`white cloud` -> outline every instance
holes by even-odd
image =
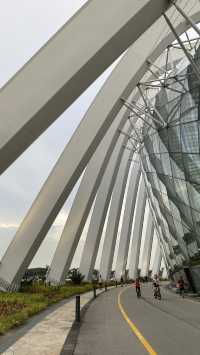
[[[110,73],[113,67],[111,67],[84,93],[80,96],[78,100],[68,108],[53,125],[38,138],[12,165],[0,178],[0,214],[1,218],[0,227],[0,257],[2,256],[15,234],[20,224],[28,211],[55,163],[77,127],[97,93]],[[0,21],[0,65],[1,69],[0,76],[0,86],[4,85],[7,80],[59,29],[77,10],[81,6],[87,1],[85,0],[61,0],[57,1],[39,0],[18,0],[16,3],[11,0],[2,0],[1,4]],[[60,213],[57,217],[33,261],[32,265],[44,265],[50,262],[61,234],[77,189],[75,188]],[[76,264],[80,258],[81,250],[85,240],[88,221],[75,257]]]
[[[14,224],[11,223],[9,224],[4,223],[0,223],[0,230],[1,228],[4,229],[16,229],[20,226],[17,224],[12,223]]]

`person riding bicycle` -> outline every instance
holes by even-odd
[[[125,286],[124,285],[124,280],[122,275],[120,281],[121,287]]]
[[[178,279],[178,284],[179,292],[180,296],[184,297],[185,287],[185,282],[182,276],[181,276],[179,280]]]
[[[157,274],[155,274],[153,280],[153,288],[159,287],[159,279]]]
[[[135,287],[137,296],[140,297],[141,295],[141,289],[140,282],[139,278],[136,278],[135,283]]]
[[[161,298],[160,289],[159,278],[157,274],[155,276],[154,274],[153,283],[153,287],[154,297],[156,298],[158,298],[156,297]]]

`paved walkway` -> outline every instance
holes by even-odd
[[[167,290],[162,288],[162,301],[154,300],[152,296],[152,288],[149,284],[142,287],[142,298],[137,300],[133,287],[121,287],[115,288],[103,293],[92,302],[90,304],[83,318],[77,339],[77,344],[73,353],[75,355],[145,355],[149,354],[154,355],[199,355],[200,323],[200,303],[189,299],[183,299]],[[68,349],[70,349],[71,328],[75,317],[75,299],[66,301],[62,301],[60,305],[56,305],[30,320],[27,324],[12,331],[4,337],[0,337],[0,354],[9,355],[56,355],[60,354],[64,355],[69,354]],[[93,292],[81,295],[81,307],[87,304],[93,297]]]
[[[75,298],[69,301],[63,301],[60,305],[56,305],[55,308],[56,308],[52,313],[50,308],[46,311],[47,315],[37,323],[30,328],[28,324],[22,327],[16,329],[17,334],[19,332],[21,336],[17,340],[15,335],[15,331],[11,331],[11,334],[8,334],[4,337],[0,337],[0,349],[0,353],[6,355],[56,355],[60,354],[66,339],[66,338],[70,331],[75,318]],[[88,292],[88,293],[81,295],[81,308],[89,302],[93,297],[93,292]],[[2,353],[1,349],[5,348],[6,344],[4,343],[12,343],[12,341],[16,340],[10,347],[9,345]],[[99,293],[102,291],[96,291]]]
[[[74,355],[142,355],[150,354],[153,355],[199,355],[200,329],[200,303],[189,299],[183,299],[167,290],[162,289],[163,300],[159,301],[152,298],[152,286],[145,285],[142,290],[142,298],[138,300],[135,295],[135,290],[131,287],[113,289],[108,293],[103,294],[100,298],[95,300],[90,306],[84,317],[84,321],[81,327]]]

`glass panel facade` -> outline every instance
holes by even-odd
[[[155,219],[159,236],[168,266],[175,272],[177,268],[190,265],[193,259],[200,262],[200,153],[200,86],[190,65],[180,72],[177,71],[177,80],[168,79],[168,87],[162,87],[155,98],[155,105],[156,109],[167,123],[165,128],[157,125],[155,130],[150,130],[144,139],[144,145],[141,151],[141,159],[143,167],[148,195]],[[200,49],[197,49],[194,57],[195,63],[199,66]]]

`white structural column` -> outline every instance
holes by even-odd
[[[138,163],[134,163],[132,169],[129,183],[126,201],[124,214],[123,221],[120,238],[119,246],[116,263],[115,275],[116,279],[120,279],[121,275],[124,274],[126,267],[128,255],[128,251],[130,242],[132,226],[136,200],[139,182],[140,176],[140,167]]]
[[[48,280],[52,283],[63,283],[69,269],[82,232],[96,194],[98,188],[106,168],[106,166],[112,164],[112,160],[116,161],[121,149],[123,151],[122,145],[127,143],[128,138],[119,134],[118,128],[119,124],[119,118],[117,118],[112,125],[90,161],[83,176],[79,189],[77,193],[59,242],[50,267],[50,271],[48,275]],[[130,123],[127,122],[124,129],[129,135],[131,131]],[[108,163],[108,159],[111,155],[111,161]],[[100,162],[104,159],[103,163]]]
[[[162,275],[163,280],[164,279],[168,279],[168,274],[166,266],[165,265]]]
[[[143,33],[155,22],[170,5],[168,0],[142,0],[138,1],[126,0],[125,4],[123,0],[95,0],[87,2],[85,6],[73,16],[33,58],[5,85],[0,94],[0,172],[4,171],[40,134],[51,125],[88,86]],[[106,125],[102,127],[101,135],[106,131]],[[91,133],[94,139],[96,134]],[[80,150],[83,156],[84,151]]]
[[[64,151],[32,206],[2,260],[0,266],[0,283],[2,288],[9,289],[17,287],[24,270],[27,268],[61,208],[66,200],[104,135],[121,108],[121,97],[127,98],[146,71],[146,59],[154,61],[173,39],[173,35],[163,32],[163,19],[161,18],[155,23],[142,35],[143,27],[148,28],[153,21],[158,18],[168,5],[168,1],[144,0],[135,2],[129,0],[130,8],[126,7],[120,0],[121,8],[114,24],[118,23],[118,16],[131,16],[131,9],[134,13],[133,21],[126,22],[127,35],[133,41],[136,35],[138,39],[126,53],[98,95]],[[60,79],[65,81],[63,71],[70,69],[63,54],[64,61],[62,66],[55,60],[55,56],[45,52],[43,67],[38,66],[36,72],[32,71],[32,63],[40,63],[39,57],[35,57],[0,91],[0,140],[1,144],[0,163],[2,172],[14,160],[36,139],[59,114],[55,111],[63,112],[63,103],[67,102],[67,93],[64,89],[58,92],[52,91],[52,86],[57,85]],[[190,26],[185,21],[179,26],[180,19],[177,19],[177,30],[180,34]],[[121,35],[119,26],[115,32],[113,43],[118,56],[118,35]],[[77,82],[73,80],[68,88],[69,93],[76,89],[76,85],[81,85],[81,76]],[[195,13],[194,20],[199,20],[199,3],[193,7],[191,15]],[[49,71],[46,59],[53,59],[53,66],[62,70],[55,73],[52,66]],[[71,57],[71,62],[79,61],[79,54]],[[155,48],[155,33],[160,33],[157,44]],[[118,9],[116,1],[112,0],[112,8]],[[89,1],[88,4],[99,2],[103,8],[103,1]],[[89,61],[89,72],[95,70]],[[113,17],[108,22],[109,26],[113,26]],[[63,51],[66,47],[66,42],[61,42]],[[76,49],[82,47],[78,39]],[[56,49],[56,60],[59,56],[60,51]],[[40,83],[36,74],[42,74]],[[89,44],[82,53],[90,50]],[[30,74],[27,81],[27,75],[24,69]],[[98,54],[99,62],[103,59]],[[71,39],[74,46],[74,35]],[[53,47],[55,42],[49,42]],[[43,93],[48,94],[44,99]],[[43,48],[39,53],[44,53]],[[77,70],[77,73],[84,72]],[[68,49],[66,53],[71,53]],[[123,38],[122,42],[127,39]]]
[[[91,280],[95,264],[104,225],[113,189],[120,166],[120,164],[124,151],[124,144],[128,138],[121,135],[113,152],[110,160],[100,185],[97,195],[94,207],[92,214],[88,231],[82,255],[81,257],[80,268],[81,273],[84,275],[86,280]],[[128,126],[130,124],[127,122]],[[123,130],[126,131],[126,129]]]
[[[126,185],[128,175],[131,163],[132,153],[124,151],[124,155],[122,160],[120,166],[115,185],[113,191],[110,209],[109,212],[107,224],[105,237],[103,245],[103,248],[100,265],[100,272],[103,279],[106,280],[109,278],[109,274],[111,270],[112,266],[116,240],[118,231],[119,223],[123,201]]]
[[[133,234],[131,250],[130,258],[129,277],[134,280],[137,276],[138,272],[138,268],[140,251],[141,240],[143,227],[144,216],[146,200],[146,194],[144,181],[142,176],[141,178],[137,196],[137,200],[135,210],[134,223],[133,230]]]
[[[141,271],[140,275],[143,277],[148,277],[149,271],[150,260],[151,256],[152,246],[154,231],[154,227],[153,218],[150,210],[149,209],[148,219],[146,227],[144,243],[143,251],[142,256],[142,262]]]
[[[159,274],[160,269],[161,265],[162,257],[160,246],[158,240],[157,242],[156,249],[154,259],[152,270],[152,277],[154,277],[154,275]]]
[[[11,244],[7,250],[1,261],[0,268],[0,282],[1,288],[8,289],[16,289],[24,272],[32,260],[49,229],[63,205],[92,155],[119,111],[122,104],[120,100],[121,96],[127,97],[145,72],[146,68],[146,58],[151,54],[151,48],[154,38],[154,32],[151,26],[148,34],[142,35],[131,49],[126,53],[107,81],[89,109],[81,123],[68,144],[31,207],[15,236]],[[144,47],[144,40],[148,38],[148,41]],[[160,51],[164,47],[161,45]],[[101,129],[103,124],[104,129]]]
[[[160,208],[157,200],[152,193],[151,189],[148,188],[148,184],[149,184],[148,180],[145,174],[143,174],[144,179],[145,179],[147,195],[148,197],[149,206],[151,209],[152,214],[154,221],[155,229],[157,237],[160,247],[162,250],[163,257],[167,266],[167,267],[171,267],[172,265],[168,256],[168,251],[166,250],[165,241],[163,237],[162,229],[161,228],[157,221],[157,215],[161,214],[160,215],[162,221],[162,215],[160,212]],[[154,204],[152,204],[152,200],[154,200]],[[152,199],[151,197],[152,195]],[[155,207],[156,205],[156,209]]]

